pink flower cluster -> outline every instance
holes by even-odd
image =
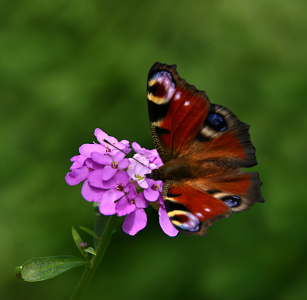
[[[101,214],[108,215],[126,216],[122,227],[125,232],[130,235],[134,235],[145,227],[147,223],[147,216],[144,209],[151,203],[159,208],[159,222],[162,229],[168,236],[176,236],[178,232],[171,223],[167,215],[164,204],[162,194],[163,181],[155,181],[146,177],[152,170],[158,168],[163,164],[156,150],[149,150],[142,148],[136,142],[132,143],[132,147],[136,153],[132,158],[125,158],[127,154],[131,152],[129,141],[123,140],[119,142],[113,137],[109,136],[100,129],[96,128],[94,133],[99,143],[87,144],[82,145],[79,149],[80,154],[71,158],[72,163],[71,170],[65,177],[66,182],[70,185],[76,185],[84,181],[81,191],[82,196],[89,202],[98,202],[99,210]]]

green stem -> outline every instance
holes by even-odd
[[[94,256],[93,257],[90,263],[86,268],[78,285],[69,299],[70,300],[75,300],[80,299],[81,296],[87,288],[93,276],[101,261],[108,246],[115,228],[116,223],[118,218],[117,215],[112,215],[109,220],[103,233],[101,239],[99,243],[96,251],[96,255]]]

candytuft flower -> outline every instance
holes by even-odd
[[[151,173],[151,171],[150,167],[147,167],[146,164],[148,164],[148,160],[146,163],[145,159],[140,159],[140,161],[144,164],[141,164],[137,162],[134,161],[136,160],[130,160],[131,164],[129,166],[127,171],[131,179],[137,182],[138,185],[142,188],[148,188],[148,185],[146,175],[147,174]],[[135,155],[135,156],[137,160],[137,155]]]
[[[147,179],[148,185],[148,186],[149,187],[144,190],[144,194],[145,198],[149,201],[157,201],[159,197],[159,195],[162,195],[162,188],[163,182],[161,181],[155,181],[151,179]]]
[[[80,154],[71,158],[72,164],[70,168],[71,172],[67,173],[65,177],[66,182],[70,185],[76,185],[83,182],[81,193],[85,200],[98,203],[100,214],[109,215],[117,214],[118,217],[126,216],[122,227],[124,232],[130,235],[134,235],[138,232],[146,227],[147,222],[147,218],[145,210],[150,203],[159,208],[159,221],[162,229],[168,236],[175,236],[178,232],[171,223],[167,215],[162,196],[163,181],[155,181],[146,177],[153,169],[157,169],[163,164],[156,150],[150,150],[143,148],[137,143],[132,143],[132,147],[136,154],[131,158],[126,158],[126,156],[131,150],[129,141],[125,140],[119,141],[115,138],[108,135],[100,129],[96,128],[94,133],[99,143],[87,144],[82,145],[79,149]]]
[[[117,172],[112,183],[109,190],[104,193],[99,204],[99,210],[102,214],[107,215],[111,215],[116,213],[116,208],[115,210],[116,202],[119,201],[122,197],[126,197],[125,195],[130,192],[128,184],[129,182],[129,178],[128,174],[124,171]]]

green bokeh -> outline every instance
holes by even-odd
[[[300,0],[287,1],[283,0],[152,1],[44,0],[5,0],[0,2],[0,78],[1,188],[0,229],[2,244],[1,250],[0,299],[67,299],[81,276],[83,269],[75,269],[45,282],[33,283],[22,282],[13,275],[15,267],[34,257],[54,255],[80,255],[71,237],[71,226],[92,227],[93,217],[92,206],[80,197],[80,186],[69,187],[63,179],[70,166],[70,158],[78,153],[79,145],[94,141],[94,129],[98,127],[115,137],[135,141],[148,148],[153,148],[147,112],[146,95],[146,81],[149,68],[156,61],[177,65],[181,76],[199,89],[206,90],[212,102],[227,106],[244,122],[250,124],[251,139],[257,150],[258,170],[263,183],[262,192],[266,201],[241,214],[234,214],[210,227],[206,238],[179,235],[175,238],[167,237],[159,227],[157,213],[152,209],[148,209],[148,227],[133,238],[122,232],[120,225],[87,294],[87,299],[167,299],[254,300],[263,299],[294,300],[307,299],[307,266],[306,189],[307,69],[307,1]]]

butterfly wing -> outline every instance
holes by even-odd
[[[237,167],[250,167],[257,164],[255,156],[255,149],[250,141],[250,137],[248,131],[249,125],[242,122],[228,109],[220,105],[210,104],[209,98],[204,91],[197,90],[194,86],[187,84],[185,80],[181,78],[176,70],[176,65],[171,65],[161,64],[157,62],[151,68],[148,76],[147,97],[148,108],[153,139],[157,150],[161,158],[164,163],[179,156],[185,156],[189,153],[198,156],[194,159],[204,158],[204,154],[208,158],[219,160],[232,160]]]
[[[198,160],[205,159],[218,162],[227,166],[236,168],[251,167],[257,165],[255,154],[255,149],[250,140],[249,129],[249,125],[240,121],[230,110],[220,105],[212,104],[211,103],[209,111],[204,123],[202,125],[192,147],[188,148],[181,152],[181,155],[188,155],[193,156]]]
[[[232,211],[239,212],[246,210],[256,202],[263,202],[263,198],[261,197],[258,173],[254,172],[229,172],[223,176],[214,180],[205,178],[193,179],[182,182],[166,181],[163,186],[163,197],[167,213],[172,223],[176,229],[187,235],[200,235],[205,236],[207,228],[214,222],[226,217],[229,217]]]
[[[187,84],[185,80],[180,78],[176,70],[176,65],[170,65],[155,63],[149,71],[147,90],[148,108],[153,138],[157,150],[163,162],[166,162],[180,154],[183,148],[187,148],[194,140],[206,118],[210,104],[209,100],[205,92],[197,90],[194,86]]]
[[[211,104],[205,92],[199,91],[193,86],[188,84],[178,75],[175,64],[170,66],[156,62],[149,71],[148,80],[147,99],[153,139],[158,152],[166,167],[165,170],[172,170],[172,178],[164,182],[163,195],[167,212],[174,226],[181,231],[187,234],[205,235],[206,228],[221,218],[229,216],[231,211],[239,212],[246,210],[256,202],[264,202],[260,190],[261,183],[257,172],[247,173],[241,172],[239,168],[256,166],[257,162],[255,156],[255,149],[251,143],[248,131],[249,125],[242,122],[228,109],[219,105]],[[173,178],[174,165],[176,160],[181,162],[189,169],[190,177],[182,179],[179,173],[177,179]],[[198,225],[194,228],[191,224],[195,224],[198,218]],[[179,205],[183,209],[175,209]]]
[[[163,197],[167,213],[170,220],[176,229],[187,235],[200,235],[205,236],[207,227],[211,225],[214,222],[226,217],[229,217],[232,211],[228,205],[222,201],[217,199],[208,193],[202,191],[187,183],[165,182],[163,186]]]

